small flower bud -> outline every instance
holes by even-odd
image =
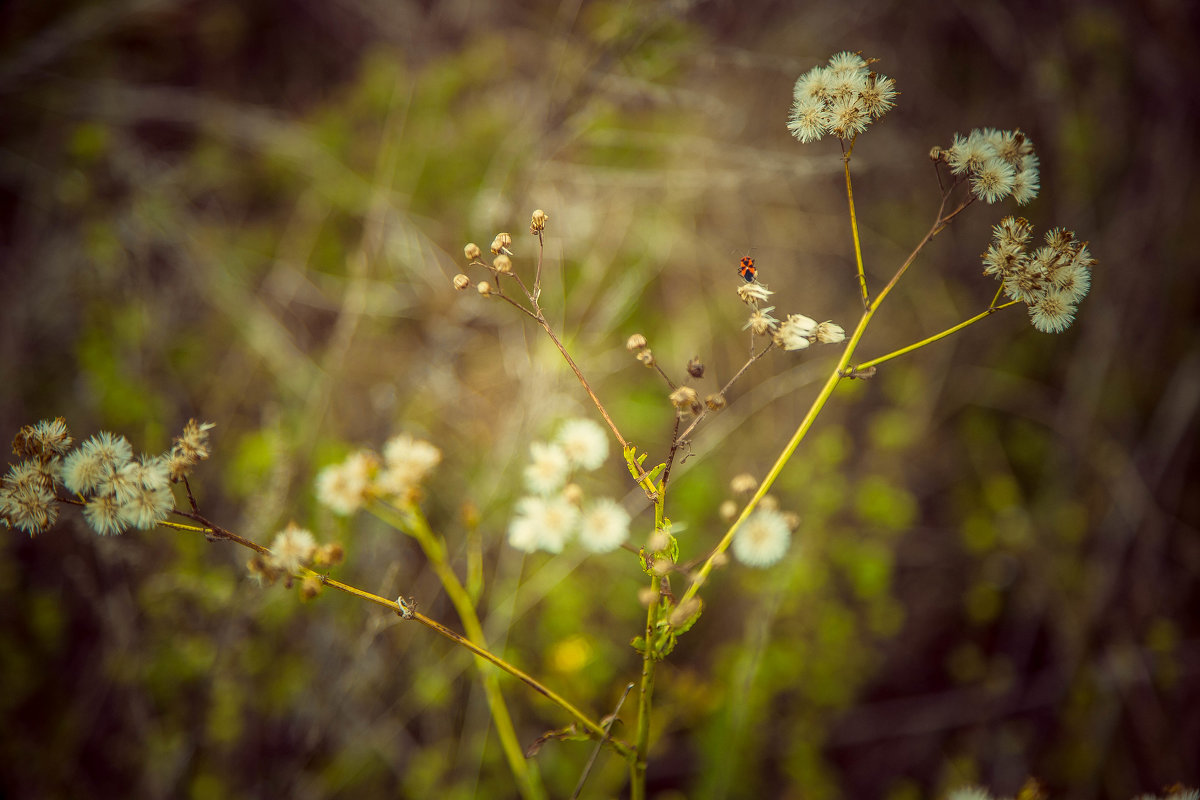
[[[705,399],[705,403],[709,410],[714,411],[718,411],[722,409],[726,406],[727,402],[725,395],[719,392],[708,395]]]
[[[487,281],[480,281],[476,287],[480,295],[489,296],[492,294],[492,288]]]
[[[669,624],[672,626],[678,626],[686,622],[690,619],[700,610],[701,602],[697,597],[692,597],[675,607],[672,611],[669,617]]]
[[[470,287],[471,281],[467,275],[459,273],[453,279],[454,288],[459,291],[463,291]]]
[[[732,500],[724,500],[719,508],[719,515],[722,520],[726,522],[730,522],[737,516],[738,510],[738,506],[736,502]]]
[[[758,486],[758,480],[748,473],[743,473],[736,476],[732,479],[730,484],[731,490],[736,494],[748,494],[754,492]]]
[[[531,234],[537,234],[544,230],[549,216],[541,209],[537,209],[532,214],[530,230]]]
[[[320,579],[315,576],[305,576],[301,582],[300,591],[301,598],[306,601],[315,599],[321,592],[322,587]]]
[[[681,386],[674,391],[669,395],[669,399],[674,407],[682,411],[689,410],[694,414],[699,414],[702,409],[697,393],[693,388],[686,386]]]
[[[783,512],[783,516],[785,521],[793,532],[799,529],[801,518],[799,514],[795,512]]]
[[[478,245],[472,242],[467,244],[464,248],[464,255],[468,261],[473,261],[479,259],[481,256],[481,250]]]
[[[503,253],[509,255],[513,255],[508,248],[512,241],[511,234],[502,232],[497,234],[491,245],[491,252],[497,255]]]
[[[497,273],[504,274],[512,274],[512,263],[508,255],[500,254],[493,260],[493,267]]]
[[[929,157],[932,162],[945,161],[945,151],[939,146],[933,146],[929,152]]]
[[[657,601],[658,597],[658,593],[648,586],[641,586],[638,591],[638,602],[644,607],[648,607]]]
[[[645,366],[650,367],[654,365],[655,361],[650,349],[643,349],[636,356],[637,360],[644,364]]]
[[[648,541],[645,549],[649,552],[654,553],[664,550],[670,543],[669,537],[663,530],[656,530],[651,536]]]
[[[703,377],[705,368],[703,363],[698,356],[690,359],[687,365],[687,371],[692,377],[698,379]]]
[[[628,338],[626,345],[627,350],[631,352],[637,351],[643,349],[647,346],[647,340],[645,336],[639,333],[635,333]]]

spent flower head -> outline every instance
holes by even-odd
[[[869,70],[869,61],[857,53],[841,52],[830,58],[827,65],[815,67],[801,76],[794,85],[792,109],[789,116],[788,127],[794,137],[804,143],[816,141],[828,133],[848,141],[866,130],[870,123],[880,118],[893,107],[897,92],[892,79]]]
[[[932,154],[937,160],[945,162],[953,175],[968,178],[971,192],[978,198],[992,204],[1010,196],[1023,206],[1036,197],[1040,187],[1039,162],[1031,140],[1020,130],[1005,131],[986,128],[973,130],[965,137],[956,133],[949,148],[935,148]]]
[[[564,421],[554,441],[566,456],[571,467],[587,470],[594,470],[601,466],[607,457],[609,445],[607,433],[601,425],[592,420],[583,418],[577,418]]]
[[[508,535],[509,545],[526,553],[542,550],[552,553],[560,553],[566,542],[575,531],[578,524],[580,511],[563,497],[550,498],[528,496],[520,499],[516,505],[516,514],[510,523]]]
[[[755,567],[766,567],[778,561],[786,552],[790,541],[791,531],[787,518],[777,510],[760,508],[752,513],[737,532],[732,543],[733,555],[744,564]]]
[[[1045,244],[1031,251],[1028,247],[1034,230],[1028,221],[1010,216],[1003,219],[993,229],[993,241],[982,257],[984,273],[1000,279],[1005,294],[1012,300],[1026,303],[1033,326],[1043,332],[1062,332],[1073,322],[1078,302],[1087,294],[1091,283],[1091,269],[1096,262],[1089,253],[1086,242],[1077,241],[1073,232],[1057,228],[1045,233]]]
[[[631,517],[620,503],[610,498],[601,498],[585,506],[581,515],[579,529],[579,539],[584,548],[595,553],[609,552],[619,547],[628,539]]]

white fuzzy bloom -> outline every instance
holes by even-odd
[[[420,483],[432,469],[438,465],[442,457],[441,450],[427,441],[416,439],[407,434],[400,434],[389,439],[385,444],[383,450],[384,466],[375,477],[374,490],[379,496],[387,498],[401,498]]]
[[[348,516],[358,510],[365,502],[372,474],[378,464],[376,455],[364,449],[352,454],[341,463],[328,466],[317,475],[315,489],[318,502],[340,515]]]
[[[629,535],[630,516],[621,504],[611,498],[601,498],[588,505],[582,512],[579,535],[581,544],[589,551],[598,553],[613,551],[626,541]]]
[[[290,522],[287,527],[276,535],[271,545],[271,554],[268,562],[273,566],[289,573],[294,573],[310,562],[316,547],[316,542],[312,532],[301,528]]]
[[[152,489],[139,483],[131,490],[128,485],[124,490],[116,495],[119,506],[120,519],[127,525],[141,529],[150,529],[166,518],[174,506],[174,497],[167,485]]]
[[[60,478],[67,489],[74,494],[86,494],[95,490],[108,474],[110,468],[106,460],[95,448],[81,447],[66,455],[60,467]]]
[[[785,553],[790,542],[791,530],[785,517],[779,512],[774,510],[760,509],[752,513],[734,537],[732,544],[733,555],[742,563],[754,567],[766,567],[778,561]]]
[[[571,466],[586,470],[594,470],[601,466],[608,456],[609,440],[604,428],[598,423],[588,419],[579,418],[568,420],[562,425],[555,442],[565,455]]]
[[[534,492],[545,495],[558,491],[565,483],[569,472],[570,462],[566,453],[559,445],[539,442],[533,442],[530,446],[531,461],[523,471],[527,488]]]
[[[114,535],[122,533],[128,526],[121,512],[121,506],[112,495],[102,495],[89,498],[84,506],[83,513],[86,520],[99,535]]]
[[[508,538],[511,546],[526,553],[542,550],[553,553],[560,553],[567,540],[574,532],[579,520],[579,510],[562,498],[549,498],[528,496],[520,499],[516,506],[516,515],[510,523]]]
[[[775,333],[775,339],[777,344],[787,350],[797,350],[807,348],[812,342],[817,330],[817,323],[813,319],[801,314],[788,315],[786,320]]]

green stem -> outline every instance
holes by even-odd
[[[843,159],[845,180],[856,263],[857,275],[864,309],[870,307],[870,299],[865,277],[865,273],[852,186],[850,167],[850,161],[853,148],[853,140],[851,142],[849,150],[844,150]]]
[[[851,377],[860,372],[918,349],[955,333],[995,313],[1000,310],[1016,304],[1017,301],[1011,301],[999,306],[991,306],[979,314],[941,332],[881,357],[848,368],[846,377]]]
[[[631,800],[645,800],[645,778],[649,745],[650,721],[657,655],[653,645],[657,627],[662,577],[656,573],[651,578],[651,590],[643,641],[644,645],[641,683],[638,699],[638,713],[634,749],[635,756],[630,762]],[[656,492],[655,509],[655,538],[664,530],[665,479]]]

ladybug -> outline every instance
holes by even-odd
[[[748,256],[740,258],[740,265],[738,271],[739,275],[747,282],[754,282],[756,275],[756,268],[754,264],[754,259]]]

